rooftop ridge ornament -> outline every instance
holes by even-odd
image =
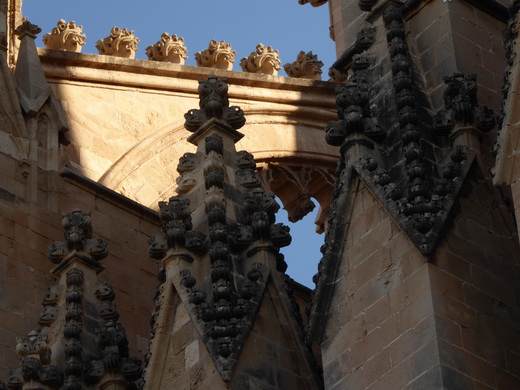
[[[197,66],[228,70],[232,70],[233,64],[235,61],[236,52],[232,49],[231,44],[221,41],[211,40],[208,46],[208,49],[195,53],[195,58]]]
[[[47,49],[61,50],[80,53],[85,42],[86,37],[82,32],[83,27],[80,25],[76,25],[74,21],[67,22],[61,18],[57,23],[57,27],[53,28],[51,32],[44,35],[43,42]]]
[[[22,24],[15,29],[14,34],[18,36],[20,40],[23,36],[28,35],[33,38],[36,38],[36,35],[40,33],[42,31],[40,27],[34,24],[30,23],[27,17],[26,17],[22,19]]]
[[[281,70],[280,66],[281,62],[278,57],[279,53],[278,50],[274,50],[271,46],[265,46],[260,42],[256,47],[256,51],[252,52],[248,57],[244,57],[239,64],[244,72],[255,73],[259,73],[271,75],[277,75],[279,70]]]
[[[102,40],[98,40],[96,44],[99,54],[104,55],[116,56],[133,59],[137,50],[137,46],[139,42],[138,38],[134,36],[134,30],[122,29],[118,27],[113,27],[111,30],[110,35]]]
[[[63,216],[62,225],[64,229],[65,242],[54,242],[49,248],[48,253],[48,257],[51,262],[58,264],[53,272],[57,272],[63,269],[72,259],[77,258],[82,260],[89,265],[101,271],[104,267],[98,262],[106,257],[108,253],[106,243],[101,239],[92,237],[92,229],[90,212],[83,212],[79,209],[75,209],[70,213],[65,213]]]
[[[321,69],[324,65],[322,61],[318,60],[318,57],[310,51],[306,53],[304,51],[300,51],[295,62],[284,64],[284,69],[289,77],[298,78],[305,78],[317,80],[321,80],[321,75],[322,71]]]
[[[170,36],[166,31],[161,36],[161,40],[146,48],[146,54],[149,60],[174,63],[182,65],[188,57],[186,54],[188,50],[184,45],[184,39],[175,35]]]
[[[463,126],[473,126],[478,130],[482,132],[488,131],[494,128],[495,124],[495,119],[493,111],[487,107],[478,104],[477,93],[478,85],[476,79],[476,75],[465,75],[461,73],[456,73],[452,76],[448,76],[444,77],[444,81],[447,87],[443,95],[444,105],[444,109],[439,111],[434,117],[434,122],[433,126],[434,130],[443,135],[451,133],[456,125]]]
[[[233,134],[237,142],[243,135],[235,130],[242,127],[245,123],[245,119],[243,111],[237,106],[229,106],[228,90],[227,79],[223,77],[220,81],[215,75],[210,75],[207,81],[203,80],[199,80],[199,89],[198,87],[200,101],[199,105],[201,109],[193,109],[188,111],[185,115],[185,127],[188,131],[197,132],[187,140],[194,142],[200,132],[203,132],[209,124],[217,122]]]

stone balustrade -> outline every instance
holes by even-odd
[[[74,21],[67,22],[61,18],[50,33],[44,35],[43,42],[47,49],[70,51],[79,53],[85,44],[86,38],[81,25],[77,25]],[[138,49],[139,39],[135,35],[134,31],[126,28],[113,27],[108,36],[96,42],[96,47],[100,55],[114,56],[134,59]],[[156,43],[146,47],[146,54],[149,60],[183,65],[188,57],[187,54],[188,50],[182,37],[164,32]],[[264,74],[276,76],[281,69],[280,65],[279,52],[270,46],[259,43],[254,51],[247,57],[241,58],[240,65],[243,72]],[[207,49],[197,52],[194,56],[197,66],[217,69],[232,70],[235,61],[236,51],[232,49],[231,44],[224,41],[211,40]],[[294,62],[285,64],[284,69],[289,77],[320,80],[323,64],[313,53],[301,51]]]

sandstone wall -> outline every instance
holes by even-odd
[[[0,281],[0,379],[5,380],[8,370],[17,367],[19,358],[15,352],[16,337],[25,335],[30,331],[39,327],[38,319],[42,310],[41,302],[46,288],[56,282],[50,272],[54,265],[47,258],[47,249],[54,241],[63,241],[63,230],[61,226],[62,212],[69,212],[76,207],[91,212],[95,237],[100,237],[108,243],[109,256],[102,262],[106,268],[99,278],[113,284],[116,295],[115,301],[120,315],[120,322],[126,325],[131,354],[142,359],[148,348],[149,320],[151,315],[153,291],[158,284],[157,277],[158,265],[147,256],[148,238],[160,231],[157,218],[151,211],[130,202],[124,202],[115,193],[101,192],[96,184],[77,180],[74,175],[66,178],[55,172],[40,172],[36,201],[27,201],[25,195],[26,186],[12,178],[10,173],[16,171],[17,162],[0,153],[1,178],[0,198]]]

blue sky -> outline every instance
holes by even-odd
[[[109,35],[111,28],[115,26],[133,30],[140,41],[136,58],[146,60],[145,48],[159,40],[162,33],[166,32],[183,37],[188,51],[187,65],[195,65],[194,54],[207,48],[211,39],[229,42],[237,53],[233,70],[241,71],[239,64],[241,58],[248,56],[259,42],[278,50],[282,65],[295,60],[299,51],[312,51],[324,63],[322,79],[327,80],[327,70],[335,60],[334,44],[329,35],[329,14],[328,5],[314,8],[308,4],[304,6],[298,4],[298,0],[193,0],[181,2],[153,0],[144,1],[130,0],[90,0],[86,1],[70,0],[24,0],[22,12],[33,23],[43,29],[36,42],[38,47],[43,47],[42,37],[54,28],[58,20],[74,21],[83,27],[83,31],[87,38],[82,52],[97,54],[96,41]],[[314,221],[318,207],[297,224],[288,222],[286,212],[281,208],[276,220],[290,226],[293,242],[289,247],[281,249],[289,266],[287,273],[295,280],[313,289],[312,276],[317,272],[317,264],[321,256],[319,249],[323,242],[323,235],[314,234]],[[281,70],[278,75],[286,76],[285,71]]]
[[[23,15],[28,17],[31,22],[41,27],[43,31],[37,39],[37,46],[43,46],[41,40],[44,34],[50,32],[59,19],[72,20],[82,26],[87,38],[83,53],[97,53],[95,46],[96,41],[109,35],[110,29],[114,26],[134,30],[140,42],[136,58],[146,59],[145,48],[159,40],[162,33],[167,32],[184,38],[188,53],[187,65],[195,65],[194,53],[206,49],[211,39],[231,43],[233,48],[237,53],[234,70],[241,70],[238,64],[241,58],[248,56],[259,42],[279,50],[282,64],[294,61],[299,51],[313,51],[325,65],[323,69],[325,74],[335,58],[334,45],[329,36],[329,18],[328,5],[314,8],[308,4],[304,6],[298,4],[298,0],[199,0],[181,1],[149,0],[145,2],[134,0],[91,0],[87,1],[69,0],[25,0],[23,4]],[[285,76],[285,72],[281,70],[280,75]]]

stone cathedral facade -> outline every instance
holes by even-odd
[[[500,0],[300,0],[300,6],[329,7],[338,58],[324,77],[318,57],[302,51],[294,62],[283,65],[289,78],[277,75],[282,68],[276,49],[261,44],[233,70],[235,52],[227,42],[210,41],[208,48],[195,54],[197,67],[185,66],[186,50],[183,38],[166,33],[146,49],[147,61],[133,59],[138,43],[133,31],[115,27],[95,44],[100,55],[80,53],[86,39],[79,24],[61,19],[54,30],[42,33],[36,22],[22,19],[21,0],[0,0],[0,390],[99,389],[329,389],[508,390],[520,388],[520,251],[517,222],[520,206],[520,183],[518,99],[520,1]],[[316,230],[325,233],[321,259],[316,259],[315,290],[308,290],[288,277],[282,249],[291,244],[290,229],[277,221],[277,196],[293,222],[312,210],[312,197],[320,204]]]

